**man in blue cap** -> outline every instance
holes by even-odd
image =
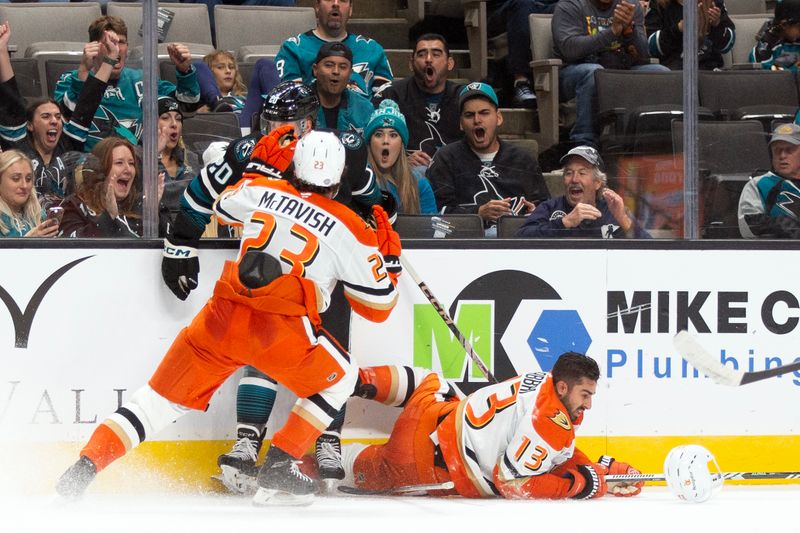
[[[524,150],[501,140],[497,131],[503,122],[503,117],[498,108],[498,99],[492,87],[484,83],[474,82],[465,86],[459,94],[460,128],[465,134],[464,139],[447,145],[438,150],[426,174],[433,187],[438,207],[443,214],[457,213],[476,214],[482,218],[488,236],[496,236],[496,222],[502,215],[529,214],[540,201],[547,199],[549,195],[536,159]]]

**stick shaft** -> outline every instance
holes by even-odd
[[[690,334],[682,329],[675,337],[673,341],[681,356],[696,368],[710,377],[717,383],[730,386],[739,386],[767,379],[800,370],[800,361],[790,363],[766,370],[749,372],[734,369],[721,363],[719,359],[713,356]]]
[[[385,489],[371,490],[348,486],[339,486],[338,490],[343,493],[357,495],[372,495],[395,494],[400,494],[420,492],[435,490],[448,490],[454,488],[454,484],[451,480],[446,482],[430,484],[409,485]]]
[[[723,479],[728,480],[765,480],[788,479],[800,479],[800,472],[727,472],[721,474]],[[609,475],[605,476],[606,482],[624,482],[653,481],[666,481],[665,473],[660,474],[646,474],[624,475]]]
[[[456,338],[465,350],[473,362],[481,371],[491,383],[499,383],[493,375],[461,331],[457,327],[445,308],[435,296],[427,285],[421,278],[404,255],[401,255],[400,258],[403,268],[411,277],[414,282],[420,289]]]
[[[800,370],[800,362],[795,362],[766,370],[753,372],[745,372],[743,376],[740,384],[743,385],[781,375],[799,370]]]

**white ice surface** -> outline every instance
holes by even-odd
[[[663,487],[647,487],[640,496],[633,498],[606,497],[590,501],[529,501],[473,500],[455,498],[354,496],[320,497],[308,507],[258,508],[251,506],[249,498],[202,494],[150,493],[137,496],[89,493],[79,501],[63,501],[54,496],[17,497],[5,495],[0,502],[0,533],[30,532],[199,533],[225,533],[256,532],[283,533],[291,531],[316,532],[378,533],[400,531],[410,533],[480,531],[484,533],[519,531],[527,533],[662,532],[688,533],[779,532],[800,532],[797,509],[800,504],[800,485],[785,486],[726,486],[705,504],[692,504],[678,500]]]

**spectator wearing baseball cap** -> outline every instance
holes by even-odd
[[[609,238],[633,237],[638,238],[650,238],[649,234],[643,229],[627,210],[621,197],[606,186],[606,175],[603,171],[603,160],[595,148],[588,146],[579,146],[572,149],[561,158],[566,193],[562,196],[550,199],[538,205],[532,214],[516,233],[517,237],[545,238],[552,237]]]
[[[440,212],[445,213],[465,213],[478,214],[483,220],[487,236],[496,236],[496,222],[501,216],[531,213],[538,202],[548,199],[549,195],[536,159],[524,150],[499,138],[498,129],[503,122],[503,117],[498,108],[498,99],[492,87],[484,83],[474,82],[464,86],[459,94],[460,126],[465,135],[463,139],[447,145],[437,151],[426,175],[431,182]]]
[[[389,193],[394,197],[398,214],[437,214],[437,207],[432,188],[424,173],[417,171],[418,166],[412,170],[406,150],[409,134],[405,118],[400,111],[397,103],[391,100],[384,100],[372,115],[364,131],[364,136],[369,146],[368,161],[376,176],[381,189]]]
[[[318,128],[325,128],[336,129],[340,131],[355,131],[361,134],[369,119],[374,109],[370,101],[358,91],[354,90],[348,85],[352,72],[353,54],[349,47],[341,42],[330,42],[322,45],[319,50],[312,66],[313,75],[315,79],[312,88],[316,93],[321,105],[318,114]]]
[[[446,38],[440,34],[432,33],[424,33],[417,38],[409,60],[412,75],[402,79],[395,80],[381,91],[377,98],[394,100],[407,121],[409,132],[408,151],[410,164],[421,169],[424,174],[438,148],[463,138],[459,125],[460,110],[458,98],[462,85],[448,78],[456,67]]]
[[[164,193],[161,202],[169,209],[171,216],[175,217],[180,209],[180,198],[191,180],[200,168],[198,155],[187,149],[182,137],[183,121],[184,116],[177,100],[169,96],[160,96],[158,102],[159,156],[158,154],[159,172],[164,174]]]
[[[793,123],[779,125],[774,129],[769,144],[773,171],[751,178],[745,185],[740,196],[738,208],[738,222],[741,235],[745,238],[800,238],[800,125]]]

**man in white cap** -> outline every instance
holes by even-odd
[[[537,238],[551,237],[616,238],[626,237],[645,238],[650,237],[628,212],[621,197],[617,193],[606,187],[606,175],[603,171],[603,161],[597,150],[589,146],[579,146],[569,151],[562,159],[565,194],[539,204],[522,227],[517,231],[516,236]]]
[[[738,208],[738,221],[741,234],[743,238],[800,238],[800,125],[794,123],[778,125],[773,132],[769,145],[772,161],[772,171],[750,179],[746,184],[740,196]]]

